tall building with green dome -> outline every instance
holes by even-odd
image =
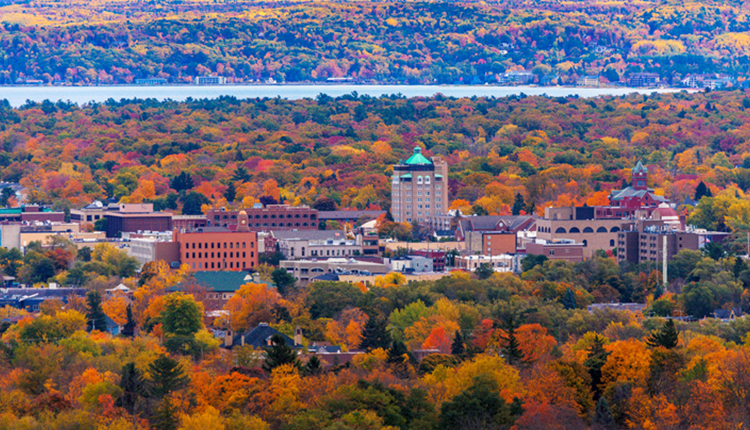
[[[415,147],[413,156],[393,167],[391,212],[396,222],[423,223],[434,216],[447,214],[448,209],[448,167],[442,157],[436,156],[429,159],[422,154],[420,147]]]

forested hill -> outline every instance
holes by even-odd
[[[97,198],[116,197],[130,202],[153,201],[161,209],[183,210],[184,195],[199,194],[204,203],[216,206],[249,206],[263,198],[310,205],[323,196],[332,199],[339,207],[365,208],[369,206],[389,207],[391,166],[408,157],[416,146],[422,147],[426,156],[443,155],[450,167],[450,199],[467,213],[509,214],[517,195],[523,196],[526,211],[540,212],[547,206],[607,204],[608,193],[630,179],[630,169],[640,160],[649,167],[649,185],[676,203],[695,196],[701,181],[721,203],[700,205],[690,221],[710,229],[745,229],[750,219],[750,204],[730,209],[750,187],[750,99],[741,90],[692,94],[685,93],[589,99],[535,97],[488,98],[374,98],[351,95],[335,99],[326,96],[296,101],[279,99],[239,100],[232,98],[170,102],[123,100],[85,106],[46,102],[13,109],[6,105],[0,111],[0,179],[25,185],[31,203],[84,205]]]
[[[319,81],[334,77],[378,82],[391,81],[411,83],[497,82],[498,75],[513,70],[534,70],[535,81],[556,84],[575,83],[578,77],[596,73],[613,83],[639,71],[656,72],[670,84],[688,73],[725,72],[741,80],[750,68],[750,18],[739,2],[590,2],[416,3],[181,3],[68,2],[63,9],[56,3],[36,2],[0,6],[0,48],[5,54],[0,60],[0,85],[31,81],[85,83],[128,83],[140,78],[161,77],[170,82],[189,82],[193,77],[214,74],[238,81],[274,79],[279,82]]]

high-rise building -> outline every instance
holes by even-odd
[[[415,147],[413,155],[403,163],[393,166],[391,214],[396,222],[414,222],[423,223],[430,217],[447,213],[448,207],[448,167],[442,157],[436,156],[429,159],[422,155],[420,147]]]

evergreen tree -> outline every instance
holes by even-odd
[[[520,212],[526,208],[526,204],[523,197],[520,193],[517,193],[515,197],[514,203],[512,209],[512,214],[515,215],[520,215]]]
[[[451,353],[454,355],[459,355],[464,354],[466,350],[463,337],[458,329],[455,333],[453,341],[451,347]]]
[[[133,316],[132,309],[131,305],[129,303],[126,309],[126,314],[127,322],[123,327],[122,334],[126,337],[132,337],[134,336],[136,324]]]
[[[501,348],[501,352],[506,361],[510,365],[515,365],[529,362],[525,358],[524,354],[520,349],[520,343],[515,335],[515,332],[518,328],[520,324],[519,319],[514,313],[511,313],[501,322],[500,327],[504,333],[499,336],[503,341],[503,345]]]
[[[224,196],[229,203],[234,202],[234,201],[236,197],[236,189],[234,183],[235,182],[230,181],[224,193]]]
[[[660,346],[669,349],[675,348],[678,343],[678,334],[673,319],[668,319],[666,323],[662,326],[660,330],[653,333],[647,338],[647,344],[652,347],[658,347]]]
[[[359,347],[369,352],[374,349],[381,348],[385,349],[390,347],[391,337],[387,329],[387,321],[381,318],[374,316],[370,316],[364,327],[362,334],[362,340]]]
[[[93,330],[106,331],[107,325],[106,316],[103,311],[101,305],[101,294],[97,291],[93,290],[86,293],[87,305],[87,312],[86,316],[88,320],[88,330],[91,331]]]
[[[287,364],[291,364],[299,368],[302,366],[297,357],[297,351],[292,347],[286,344],[284,337],[278,334],[272,335],[271,342],[272,346],[265,348],[266,353],[266,357],[262,367],[267,373],[271,373],[273,369],[279,366]]]
[[[591,377],[591,381],[594,399],[599,399],[602,393],[601,389],[602,373],[602,368],[605,364],[610,353],[604,349],[604,339],[597,334],[592,345],[588,350],[587,358],[582,364],[587,367]]]
[[[489,263],[482,263],[475,269],[475,273],[480,280],[484,280],[487,279],[494,274],[494,270],[491,264]]]
[[[404,361],[408,360],[409,353],[407,347],[403,342],[397,341],[393,341],[391,347],[388,349],[386,362],[389,364],[403,363]]]
[[[284,268],[276,268],[271,274],[272,281],[276,285],[277,291],[283,298],[289,293],[289,289],[294,287],[296,280],[297,279]]]
[[[154,425],[153,428],[159,430],[177,430],[179,423],[176,408],[174,407],[170,398],[166,397],[160,402],[155,414],[151,421],[152,421]]]
[[[599,399],[596,405],[595,412],[593,427],[596,429],[611,429],[616,428],[616,424],[612,416],[610,408],[606,398],[602,396]]]
[[[500,429],[510,428],[518,417],[523,413],[523,402],[515,397],[512,403],[508,403],[500,396],[497,382],[489,376],[481,375],[475,377],[472,386],[462,392],[443,404],[440,411],[439,429],[463,429],[467,428],[486,429]]]
[[[251,178],[246,168],[242,166],[238,167],[234,174],[232,178],[232,181],[246,182],[250,180]]]
[[[705,196],[710,197],[711,195],[710,190],[702,180],[697,186],[695,190],[694,199],[697,202],[699,202],[701,198]]]
[[[569,310],[576,309],[577,307],[576,299],[575,294],[569,287],[565,292],[563,297],[562,302],[564,309]]]
[[[303,372],[304,374],[309,376],[314,375],[320,374],[322,370],[322,366],[320,360],[316,355],[312,355],[304,367]]]
[[[181,172],[181,173],[172,179],[170,186],[171,188],[178,192],[193,189],[194,183],[190,175],[185,172]]]
[[[141,374],[133,362],[123,365],[122,373],[119,385],[122,391],[122,395],[117,399],[117,405],[122,407],[132,415],[135,415],[138,403],[141,397],[147,397],[148,393],[146,383]]]
[[[150,388],[150,393],[154,398],[162,399],[172,392],[185,386],[189,380],[179,362],[166,355],[162,355],[149,365],[151,381]]]

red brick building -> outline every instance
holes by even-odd
[[[222,227],[208,227],[188,232],[175,230],[173,234],[173,241],[179,243],[180,262],[187,265],[193,270],[200,271],[235,270],[247,270],[258,266],[258,248],[257,233],[249,230],[247,216],[242,210],[238,214],[238,222],[237,231],[231,231]]]
[[[318,230],[318,211],[307,206],[292,206],[283,204],[281,205],[268,205],[264,207],[255,207],[244,210],[248,217],[248,227],[250,231],[293,230]],[[212,209],[206,212],[207,227],[223,227],[231,230],[238,225],[238,219],[240,211],[228,211],[220,209]]]

